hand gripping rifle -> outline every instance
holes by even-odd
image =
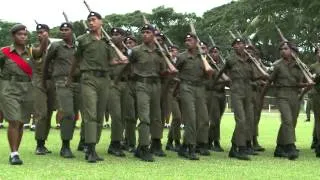
[[[297,54],[292,51],[291,50],[291,54],[293,58],[296,62],[296,63],[302,72],[308,84],[311,85],[315,84],[312,77],[313,77],[311,73],[310,72],[309,68],[303,63],[297,55]],[[276,24],[275,26],[276,28],[282,40],[282,41],[287,42],[289,42],[284,36],[280,29]]]
[[[264,77],[269,78],[270,75],[263,69],[261,64],[260,61],[259,61],[250,53],[245,49],[244,50],[244,51],[256,67],[258,70]],[[232,37],[232,38],[236,39],[236,36],[232,33],[233,32],[229,30],[229,32]]]
[[[201,58],[204,68],[205,72],[210,76],[208,77],[211,77],[214,71],[211,67],[206,59],[205,54],[204,54],[202,49],[201,48],[200,44],[200,40],[197,35],[196,32],[195,28],[193,24],[194,23],[190,23],[191,32],[196,36],[197,40],[197,47],[200,53]]]

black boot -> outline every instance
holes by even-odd
[[[184,144],[182,146],[181,144],[179,151],[178,150],[178,155],[181,157],[187,158],[188,160],[188,145]]]
[[[111,154],[118,157],[125,157],[125,153],[123,152],[121,148],[120,141],[112,141],[110,144],[107,152],[109,153],[107,154]]]
[[[22,165],[23,163],[24,162],[20,159],[19,155],[14,155],[13,157],[9,156],[9,163],[12,165]]]
[[[173,143],[173,139],[168,138],[168,140],[166,146],[166,150],[172,151],[176,151],[175,150]]]
[[[311,149],[315,149],[315,148],[317,144],[317,137],[314,136],[312,141],[311,148]]]
[[[150,149],[151,153],[152,153],[156,156],[163,157],[167,156],[166,155],[162,149],[162,145],[160,139],[152,139],[152,141]]]
[[[199,160],[199,158],[196,154],[196,149],[194,145],[189,145],[188,155],[188,159],[191,160]]]
[[[179,151],[181,145],[179,140],[175,140],[175,144],[174,151],[177,152]]]
[[[290,160],[294,160],[298,158],[299,156],[298,151],[296,149],[294,144],[288,144],[286,147],[286,151],[288,155],[288,159]]]
[[[262,152],[266,151],[264,150],[266,149],[261,146],[260,145],[258,142],[257,136],[254,136],[253,139],[253,147],[254,151],[258,151]]]
[[[135,151],[135,155],[138,159],[139,158],[143,161],[149,162],[153,162],[154,160],[152,153],[150,153],[150,151],[148,147],[149,146],[140,146],[140,144],[137,148],[136,153]]]
[[[288,156],[287,152],[285,150],[285,146],[283,145],[279,145],[279,143],[276,147],[275,151],[274,152],[274,157],[281,157],[279,158],[283,157],[287,158]]]
[[[208,149],[206,144],[205,143],[201,143],[198,145],[197,152],[198,153],[203,156],[209,156],[210,154],[209,150]]]
[[[37,140],[37,146],[35,152],[36,155],[45,155],[49,153],[53,153],[52,152],[48,150],[45,146],[45,140]]]
[[[216,152],[224,152],[224,149],[221,147],[220,142],[221,141],[214,141],[214,145],[212,150]]]
[[[64,157],[65,158],[74,158],[74,156],[70,148],[70,141],[68,140],[63,140],[63,144],[60,151],[60,156]]]
[[[318,144],[315,149],[315,153],[317,158],[320,158],[320,144]]]
[[[86,159],[88,163],[96,163],[97,160],[94,151],[95,153],[95,144],[93,143],[88,143],[87,146],[87,152],[85,154],[85,159]]]
[[[252,146],[251,141],[247,141],[246,145],[247,143],[246,152],[248,155],[260,155],[256,152],[255,152]]]
[[[236,158],[238,153],[237,146],[234,144],[233,143],[230,149],[228,157],[229,156],[231,158]]]
[[[84,151],[85,142],[84,138],[81,138],[78,145],[77,150],[80,151]]]
[[[246,150],[247,152],[247,147],[245,146],[240,146],[237,154],[236,158],[240,160],[250,160],[249,155],[248,157]]]

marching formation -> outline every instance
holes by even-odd
[[[111,115],[111,141],[107,150],[109,154],[120,157],[126,156],[125,151],[132,152],[134,156],[144,161],[155,161],[153,156],[166,157],[162,146],[163,128],[172,118],[165,149],[177,152],[178,156],[191,160],[199,160],[199,156],[209,156],[211,151],[224,152],[220,144],[220,124],[226,105],[226,87],[230,88],[232,106],[236,123],[231,141],[232,145],[228,157],[243,160],[250,160],[250,156],[265,150],[258,142],[258,127],[265,94],[270,86],[275,88],[277,105],[281,115],[281,121],[274,156],[287,158],[291,160],[298,158],[299,152],[295,145],[296,138],[295,133],[301,98],[309,89],[312,99],[315,117],[314,140],[320,140],[320,103],[320,53],[317,47],[315,52],[316,62],[309,68],[298,58],[299,50],[293,43],[285,39],[279,28],[277,28],[283,41],[279,43],[280,59],[275,62],[270,71],[262,62],[257,49],[250,42],[229,32],[233,39],[231,46],[233,50],[225,60],[220,53],[220,49],[215,43],[210,35],[212,46],[200,40],[193,25],[189,24],[191,31],[184,36],[185,50],[181,51],[170,39],[153,26],[143,16],[144,24],[140,30],[142,38],[141,42],[121,28],[113,27],[110,32],[104,31],[102,18],[100,14],[91,10],[85,2],[89,12],[87,19],[88,30],[76,38],[73,27],[64,12],[65,21],[60,25],[61,41],[49,42],[50,28],[45,24],[37,24],[36,29],[39,41],[39,45],[27,46],[27,28],[20,23],[11,27],[12,45],[1,48],[0,57],[0,101],[0,109],[8,123],[8,139],[10,150],[9,163],[13,165],[24,164],[18,152],[23,134],[23,125],[32,116],[35,122],[36,155],[45,155],[52,152],[45,145],[49,133],[52,113],[57,110],[61,118],[60,125],[61,146],[60,155],[65,158],[74,158],[70,144],[73,137],[76,121],[79,111],[82,118],[80,140],[77,150],[84,152],[86,161],[92,163],[105,160],[96,152],[96,146],[100,140],[104,118]],[[316,156],[320,158],[320,141],[314,145]],[[183,136],[181,136],[180,124],[184,125]],[[138,134],[136,138],[136,126]]]

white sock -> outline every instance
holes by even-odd
[[[10,154],[11,158],[15,156],[15,155],[19,155],[19,154],[16,150],[15,152],[11,152]]]

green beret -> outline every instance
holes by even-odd
[[[12,33],[10,34],[15,34],[17,32],[21,30],[27,30],[26,26],[22,24],[17,24],[13,26],[10,31]]]

